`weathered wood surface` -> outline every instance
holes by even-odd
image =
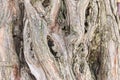
[[[114,0],[0,0],[0,80],[120,80],[120,32],[120,23],[118,3],[120,1]]]

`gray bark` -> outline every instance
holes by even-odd
[[[113,0],[0,0],[0,80],[120,80],[120,32],[119,34],[120,26],[120,19],[118,13],[117,1]]]

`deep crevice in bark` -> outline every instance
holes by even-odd
[[[28,67],[28,65],[25,60],[23,48],[24,48],[23,41],[23,35],[24,23],[24,19],[23,21],[24,17],[24,9],[25,11],[24,3],[22,2],[17,3],[20,5],[18,5],[19,9],[19,13],[20,11],[19,16],[18,14],[16,18],[14,18],[13,23],[14,28],[13,29],[13,36],[15,48],[16,52],[18,56],[19,62],[19,72],[20,70],[19,75],[21,73],[21,69],[26,67],[28,71],[27,72],[29,76],[30,76],[32,80],[36,80],[32,73],[30,73],[30,71]]]
[[[43,6],[46,7],[50,5],[50,0],[44,0],[42,3]]]
[[[14,26],[13,31],[13,36],[15,47],[16,52],[19,58],[20,64],[20,66],[23,66],[25,62],[24,58],[23,49],[23,30],[24,26],[23,28],[24,24],[23,22],[24,14],[24,3],[21,3],[20,1],[19,6],[19,10],[20,14],[17,16],[16,20],[13,21],[14,24],[12,25]],[[16,21],[16,25],[15,23]]]
[[[59,12],[57,22],[58,20],[59,25],[60,25],[63,32],[65,36],[68,36],[70,33],[70,27],[67,23],[67,11],[66,7],[65,0],[62,0],[61,2],[61,6]]]
[[[89,4],[86,10],[85,15],[85,24],[84,22],[85,28],[85,33],[89,32],[88,31],[88,29],[89,25],[88,20],[90,16],[90,7],[91,9],[90,5],[91,4]]]
[[[59,58],[57,56],[57,52],[53,50],[54,45],[54,41],[52,40],[50,36],[47,36],[47,41],[49,42],[47,42],[51,53],[52,53],[55,58]]]
[[[101,62],[101,58],[100,60],[101,54],[101,34],[98,30],[100,29],[98,28],[95,32],[96,35],[95,35],[93,40],[91,42],[89,48],[90,46],[89,53],[89,57],[88,62],[92,73],[94,74],[95,80],[99,80],[97,78],[97,76],[99,73]]]

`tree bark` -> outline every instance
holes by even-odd
[[[0,0],[0,80],[120,80],[120,22],[120,9],[119,4],[118,6],[119,1],[115,0]]]

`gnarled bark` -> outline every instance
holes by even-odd
[[[0,0],[0,80],[120,80],[120,70],[120,36],[119,29],[120,31],[119,9],[117,1],[113,0],[56,0]]]

